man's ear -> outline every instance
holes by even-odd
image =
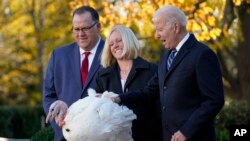
[[[174,29],[175,33],[180,33],[181,29],[180,24],[179,24],[175,22],[174,25]]]
[[[101,25],[99,21],[97,24],[98,31],[99,30],[100,32],[101,28]]]

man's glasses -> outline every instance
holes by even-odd
[[[87,33],[85,32],[87,32],[98,23],[96,22],[94,23],[90,26],[89,27],[77,28],[72,27],[74,33],[78,33],[76,34],[80,33],[80,31]]]

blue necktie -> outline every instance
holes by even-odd
[[[174,59],[175,55],[177,51],[176,49],[173,49],[170,54],[167,60],[167,69],[169,70],[170,67]]]

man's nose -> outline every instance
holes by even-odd
[[[86,35],[86,32],[82,30],[80,30],[78,34],[79,35]]]

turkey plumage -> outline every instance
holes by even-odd
[[[133,141],[131,132],[132,122],[136,117],[132,110],[128,109],[126,106],[122,106],[115,103],[109,98],[115,95],[115,94],[111,92],[104,92],[101,97],[95,97],[96,92],[92,89],[89,89],[88,92],[89,96],[86,97],[77,101],[70,106],[64,119],[65,123],[62,128],[64,137],[68,141]]]

